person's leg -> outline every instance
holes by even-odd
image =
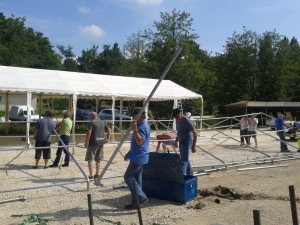
[[[243,134],[244,136],[244,131],[242,130],[240,130],[240,141],[242,144],[243,146],[244,142],[244,137]]]
[[[51,142],[43,142],[43,146],[46,147],[50,147],[48,148],[44,148],[43,151],[44,167],[44,168],[48,168],[48,162],[51,157],[51,150],[50,145],[51,147]]]
[[[176,145],[171,145],[175,153],[177,154],[177,150],[175,146]]]
[[[41,141],[37,140],[36,139],[35,146],[36,150],[35,151],[35,164],[34,168],[37,168],[41,157],[42,151],[43,150],[38,148],[42,147],[42,145]]]
[[[128,187],[131,193],[131,201],[130,205],[133,206],[135,206],[135,199],[134,192],[135,194],[134,187],[134,182],[138,183],[137,184],[136,186],[137,190],[137,193],[139,201],[142,202],[146,200],[147,198],[147,197],[143,191],[142,188],[142,174],[143,166],[139,165],[136,164],[130,161],[130,162],[124,175],[124,180]]]
[[[103,159],[103,145],[99,145],[96,149],[95,153],[94,151],[95,156],[94,160],[96,163],[96,171],[94,177],[94,178],[98,178],[100,174],[100,161],[104,160]]]
[[[183,141],[179,142],[179,148],[181,159],[181,166],[183,174],[184,175],[193,175],[193,173],[189,160],[189,152],[191,148],[192,142],[192,140],[187,140],[189,141]]]
[[[69,166],[70,158],[70,156],[68,152],[65,148],[63,148],[64,154],[65,152],[64,166]],[[68,146],[69,144],[70,138],[71,137],[67,136],[64,135],[62,139],[64,144],[66,145],[64,146]]]
[[[164,154],[165,153],[167,152],[166,145],[164,144],[162,144]]]
[[[89,177],[89,179],[91,179],[93,178],[93,147],[88,147],[86,152],[85,161],[89,162],[88,163]]]
[[[257,139],[256,131],[252,137],[254,138],[255,144],[255,148],[259,147],[258,146]]]
[[[285,143],[286,140],[285,137],[284,131],[278,131],[277,133],[281,141],[280,142],[280,148],[282,152],[287,151],[288,149],[286,144]]]
[[[89,178],[91,179],[93,176],[93,161],[88,161]]]
[[[52,167],[57,167],[59,164],[61,157],[61,155],[63,150],[62,146],[61,148],[62,144],[60,140],[59,143],[58,148],[56,152],[56,157],[52,165],[49,166]]]
[[[244,135],[246,135],[245,138],[247,145],[251,145],[250,141],[250,137],[248,133],[248,129],[245,129],[244,131]]]

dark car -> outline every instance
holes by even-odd
[[[112,120],[112,109],[103,109],[99,112],[98,117],[101,118],[103,120]],[[119,110],[115,109],[114,114],[115,112],[115,120],[127,120],[131,120],[131,117],[123,114],[121,119],[120,112]]]
[[[77,109],[76,112],[76,119],[77,121],[84,120],[85,120],[85,121],[90,119],[90,117],[89,117],[91,112],[93,111],[89,109]]]

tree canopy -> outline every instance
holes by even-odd
[[[170,12],[161,12],[159,21],[153,21],[153,28],[140,31],[129,36],[122,50],[118,43],[103,45],[101,49],[96,43],[89,49],[82,50],[80,57],[74,54],[72,46],[66,46],[58,45],[56,51],[47,38],[43,34],[25,26],[26,18],[17,18],[13,15],[7,18],[0,12],[0,65],[52,69],[114,75],[131,76],[151,78],[159,78],[174,53],[179,46],[184,48],[167,75],[166,78],[200,94],[204,97],[204,108],[206,114],[224,114],[224,105],[235,102],[249,100],[256,101],[300,101],[300,46],[298,41],[294,36],[291,40],[275,31],[269,31],[259,34],[246,28],[240,34],[235,32],[227,39],[223,52],[213,55],[203,50],[196,40],[200,38],[193,27],[193,20],[189,13],[174,9]],[[158,103],[152,110],[162,115],[168,115],[170,111],[165,103]],[[190,108],[194,114],[199,112],[199,101],[184,102],[184,107]]]

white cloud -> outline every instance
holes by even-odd
[[[91,10],[90,9],[86,7],[80,6],[79,8],[78,6],[78,10],[80,13],[87,14],[91,12]]]
[[[158,6],[162,4],[163,0],[132,0],[135,2],[139,4],[140,5],[154,6]]]
[[[100,38],[104,36],[105,35],[105,31],[101,28],[99,26],[95,25],[91,24],[93,25],[82,27],[80,27],[80,32],[81,34],[86,35],[93,38]]]

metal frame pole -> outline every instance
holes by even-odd
[[[180,53],[182,49],[182,47],[179,47],[176,51],[171,60],[165,69],[163,73],[153,89],[148,97],[144,103],[137,117],[138,118],[140,117],[143,111],[148,104],[150,100],[154,94],[157,89],[169,70]],[[100,181],[103,177],[110,165],[115,157],[117,153],[120,149],[131,131],[131,127],[129,127],[126,132],[116,149],[111,156],[109,160],[103,169],[99,176],[99,178],[95,179],[95,185],[100,185]]]

